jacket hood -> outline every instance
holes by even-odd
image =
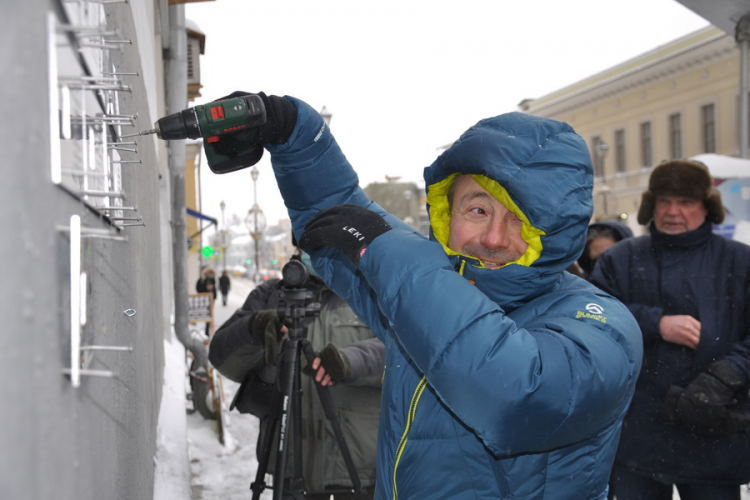
[[[482,120],[468,130],[424,172],[427,189],[427,208],[431,225],[431,238],[442,244],[446,252],[458,261],[464,275],[494,299],[507,306],[528,300],[554,286],[562,271],[578,258],[584,247],[587,227],[592,215],[593,170],[586,142],[566,123],[516,112]],[[457,174],[471,174],[477,182],[523,221],[522,235],[529,246],[521,258],[499,269],[487,269],[476,259],[456,253],[447,247],[451,214],[448,199],[448,193]]]
[[[607,235],[611,235],[614,239],[616,243],[625,239],[633,237],[633,232],[626,224],[616,221],[606,220],[593,223],[588,227],[587,236],[587,241],[595,233],[606,231]],[[596,260],[591,258],[588,243],[585,247],[581,256],[577,261],[587,279],[593,270]]]
[[[599,228],[610,228],[614,234],[615,238],[617,242],[627,238],[633,237],[633,233],[631,229],[625,224],[621,222],[605,220],[606,221],[601,221],[590,224],[588,230],[590,231]]]

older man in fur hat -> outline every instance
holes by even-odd
[[[724,210],[720,196],[706,167],[698,162],[676,160],[663,163],[653,170],[638,215],[638,223],[649,226],[649,234],[626,240],[607,251],[599,258],[591,278],[594,283],[626,304],[639,322],[644,338],[644,362],[630,410],[625,420],[614,470],[618,500],[672,500],[672,485],[676,485],[682,499],[740,500],[740,484],[750,482],[750,402],[748,398],[748,382],[750,378],[750,246],[713,234],[711,225],[723,222]]]

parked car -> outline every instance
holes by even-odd
[[[248,271],[246,267],[241,265],[237,265],[232,268],[231,272],[233,277],[247,277],[248,275]]]

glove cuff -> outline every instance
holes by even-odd
[[[744,384],[743,376],[731,365],[725,361],[718,361],[709,365],[705,371],[716,378],[729,388],[735,391],[740,389]]]
[[[297,119],[297,111],[294,105],[287,99],[274,95],[268,96],[261,91],[258,95],[262,99],[266,109],[267,119],[265,124],[259,128],[259,135],[258,139],[261,144],[271,143],[272,144],[283,144],[287,142],[293,132]]]

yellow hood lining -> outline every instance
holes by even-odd
[[[517,260],[508,264],[516,264],[528,267],[540,257],[543,247],[540,237],[547,234],[543,231],[533,226],[526,215],[519,208],[505,189],[497,182],[483,175],[475,174],[468,174],[484,189],[513,213],[522,221],[521,236],[528,244],[526,252]],[[451,213],[448,198],[449,191],[459,173],[456,173],[430,186],[427,195],[427,202],[430,208],[430,221],[434,235],[437,241],[441,243],[448,255],[459,255],[469,258],[473,258],[454,251],[448,247],[450,232]],[[476,267],[486,267],[480,260]]]

